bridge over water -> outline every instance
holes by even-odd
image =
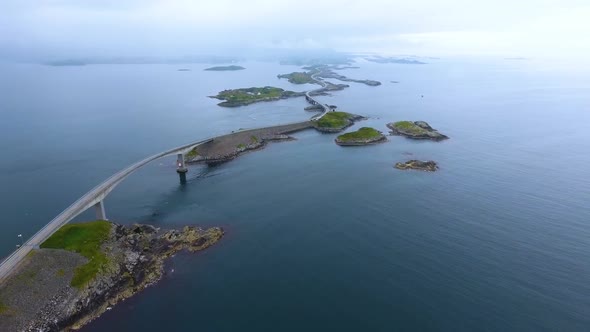
[[[74,203],[64,210],[35,234],[3,261],[0,265],[0,282],[7,278],[31,251],[38,248],[47,239],[60,228],[88,209],[93,208],[96,210],[96,218],[100,220],[107,220],[104,200],[113,189],[130,175],[147,164],[158,159],[173,155],[177,155],[177,171],[180,177],[181,181],[185,180],[187,170],[184,155],[196,147],[214,140],[220,136],[216,136],[187,144],[164,151],[148,157],[129,166],[113,175],[78,199]],[[322,113],[311,118],[311,121],[317,121],[327,113],[330,109],[328,105],[322,104],[312,97],[311,92],[323,90],[321,89],[305,92],[306,100],[313,105],[320,105],[324,108]],[[325,89],[327,83],[315,77],[317,73],[310,76]],[[259,130],[265,128],[257,128],[252,130]],[[296,123],[291,123],[285,125],[298,124]]]

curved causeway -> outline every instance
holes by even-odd
[[[186,172],[184,155],[196,147],[213,141],[220,136],[216,136],[180,146],[155,154],[135,163],[116,173],[92,189],[77,200],[48,223],[3,261],[0,265],[0,283],[8,277],[22,261],[32,250],[37,248],[55,232],[76,217],[90,208],[95,207],[97,214],[97,219],[106,219],[105,211],[103,201],[113,189],[130,175],[147,164],[161,158],[173,155],[177,155],[178,161],[178,172],[182,173]],[[322,104],[311,96],[311,92],[322,91],[327,85],[324,81],[317,78],[313,74],[312,78],[322,85],[321,89],[312,90],[305,93],[306,99],[310,104],[323,106],[323,113],[311,117],[310,121],[316,121],[322,118],[330,109],[328,105]],[[294,123],[282,124],[279,126],[297,125],[305,122],[292,122]],[[270,127],[262,127],[248,130],[262,130]]]

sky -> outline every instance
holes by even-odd
[[[137,56],[175,56],[232,52],[244,49],[267,49],[271,48],[313,50],[328,49],[347,52],[374,52],[389,55],[412,54],[427,56],[465,55],[484,55],[513,57],[535,57],[590,58],[590,0],[497,0],[489,1],[467,0],[365,0],[361,1],[341,0],[60,0],[0,0],[0,57]]]

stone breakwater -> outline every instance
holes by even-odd
[[[160,280],[164,274],[164,260],[182,250],[187,250],[191,252],[202,250],[212,245],[222,237],[224,232],[221,228],[216,227],[205,230],[190,225],[180,230],[171,230],[163,231],[150,225],[136,225],[128,227],[112,223],[110,235],[101,248],[108,258],[108,263],[93,280],[80,289],[70,286],[69,281],[76,267],[84,263],[86,259],[78,254],[58,249],[44,249],[36,250],[11,278],[4,283],[0,289],[0,300],[9,309],[0,315],[0,331],[66,331],[79,328],[99,316],[115,304],[130,297]]]

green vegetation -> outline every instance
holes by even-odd
[[[9,307],[2,302],[0,302],[0,314],[2,314],[8,312],[9,308]]]
[[[337,140],[343,142],[358,141],[376,139],[380,138],[383,136],[380,132],[373,128],[367,127],[363,127],[356,131],[352,132],[346,133],[337,137]]]
[[[89,261],[75,270],[71,285],[78,288],[81,288],[94,278],[101,269],[108,264],[109,260],[105,254],[101,251],[101,244],[108,238],[111,228],[111,223],[100,220],[91,222],[75,224],[69,224],[62,227],[41,245],[42,248],[62,249],[78,253],[87,258]]]
[[[28,270],[15,276],[15,279],[21,282],[29,284],[32,284],[34,280],[37,275],[37,271],[34,271]]]
[[[252,135],[251,138],[251,143],[258,143],[258,138],[256,136]]]
[[[246,145],[241,143],[237,145],[237,148],[240,149],[245,149],[246,147]]]
[[[305,94],[291,91],[286,91],[280,88],[267,86],[265,87],[258,87],[235,89],[221,91],[218,95],[211,97],[225,101],[220,103],[219,106],[233,107],[246,105],[260,101],[276,100],[283,98],[295,97],[304,95]]]
[[[346,126],[350,123],[350,119],[354,116],[353,115],[345,112],[329,112],[316,122],[316,126],[323,128],[341,128]]]
[[[56,272],[56,276],[61,277],[63,277],[65,275],[65,271],[64,269],[60,269]]]
[[[197,155],[198,157],[198,153],[195,147],[193,150],[189,151],[186,155],[187,158],[192,159],[196,157]]]
[[[278,75],[279,78],[287,78],[290,83],[297,84],[312,84],[317,82],[311,77],[311,73],[305,72],[292,72],[294,73]]]
[[[429,132],[428,131],[421,127],[410,121],[401,121],[393,123],[393,128],[405,132],[418,135],[419,134],[426,134]]]
[[[204,70],[209,71],[232,71],[243,70],[246,68],[239,66],[234,65],[231,65],[227,66],[217,66],[204,69]]]

